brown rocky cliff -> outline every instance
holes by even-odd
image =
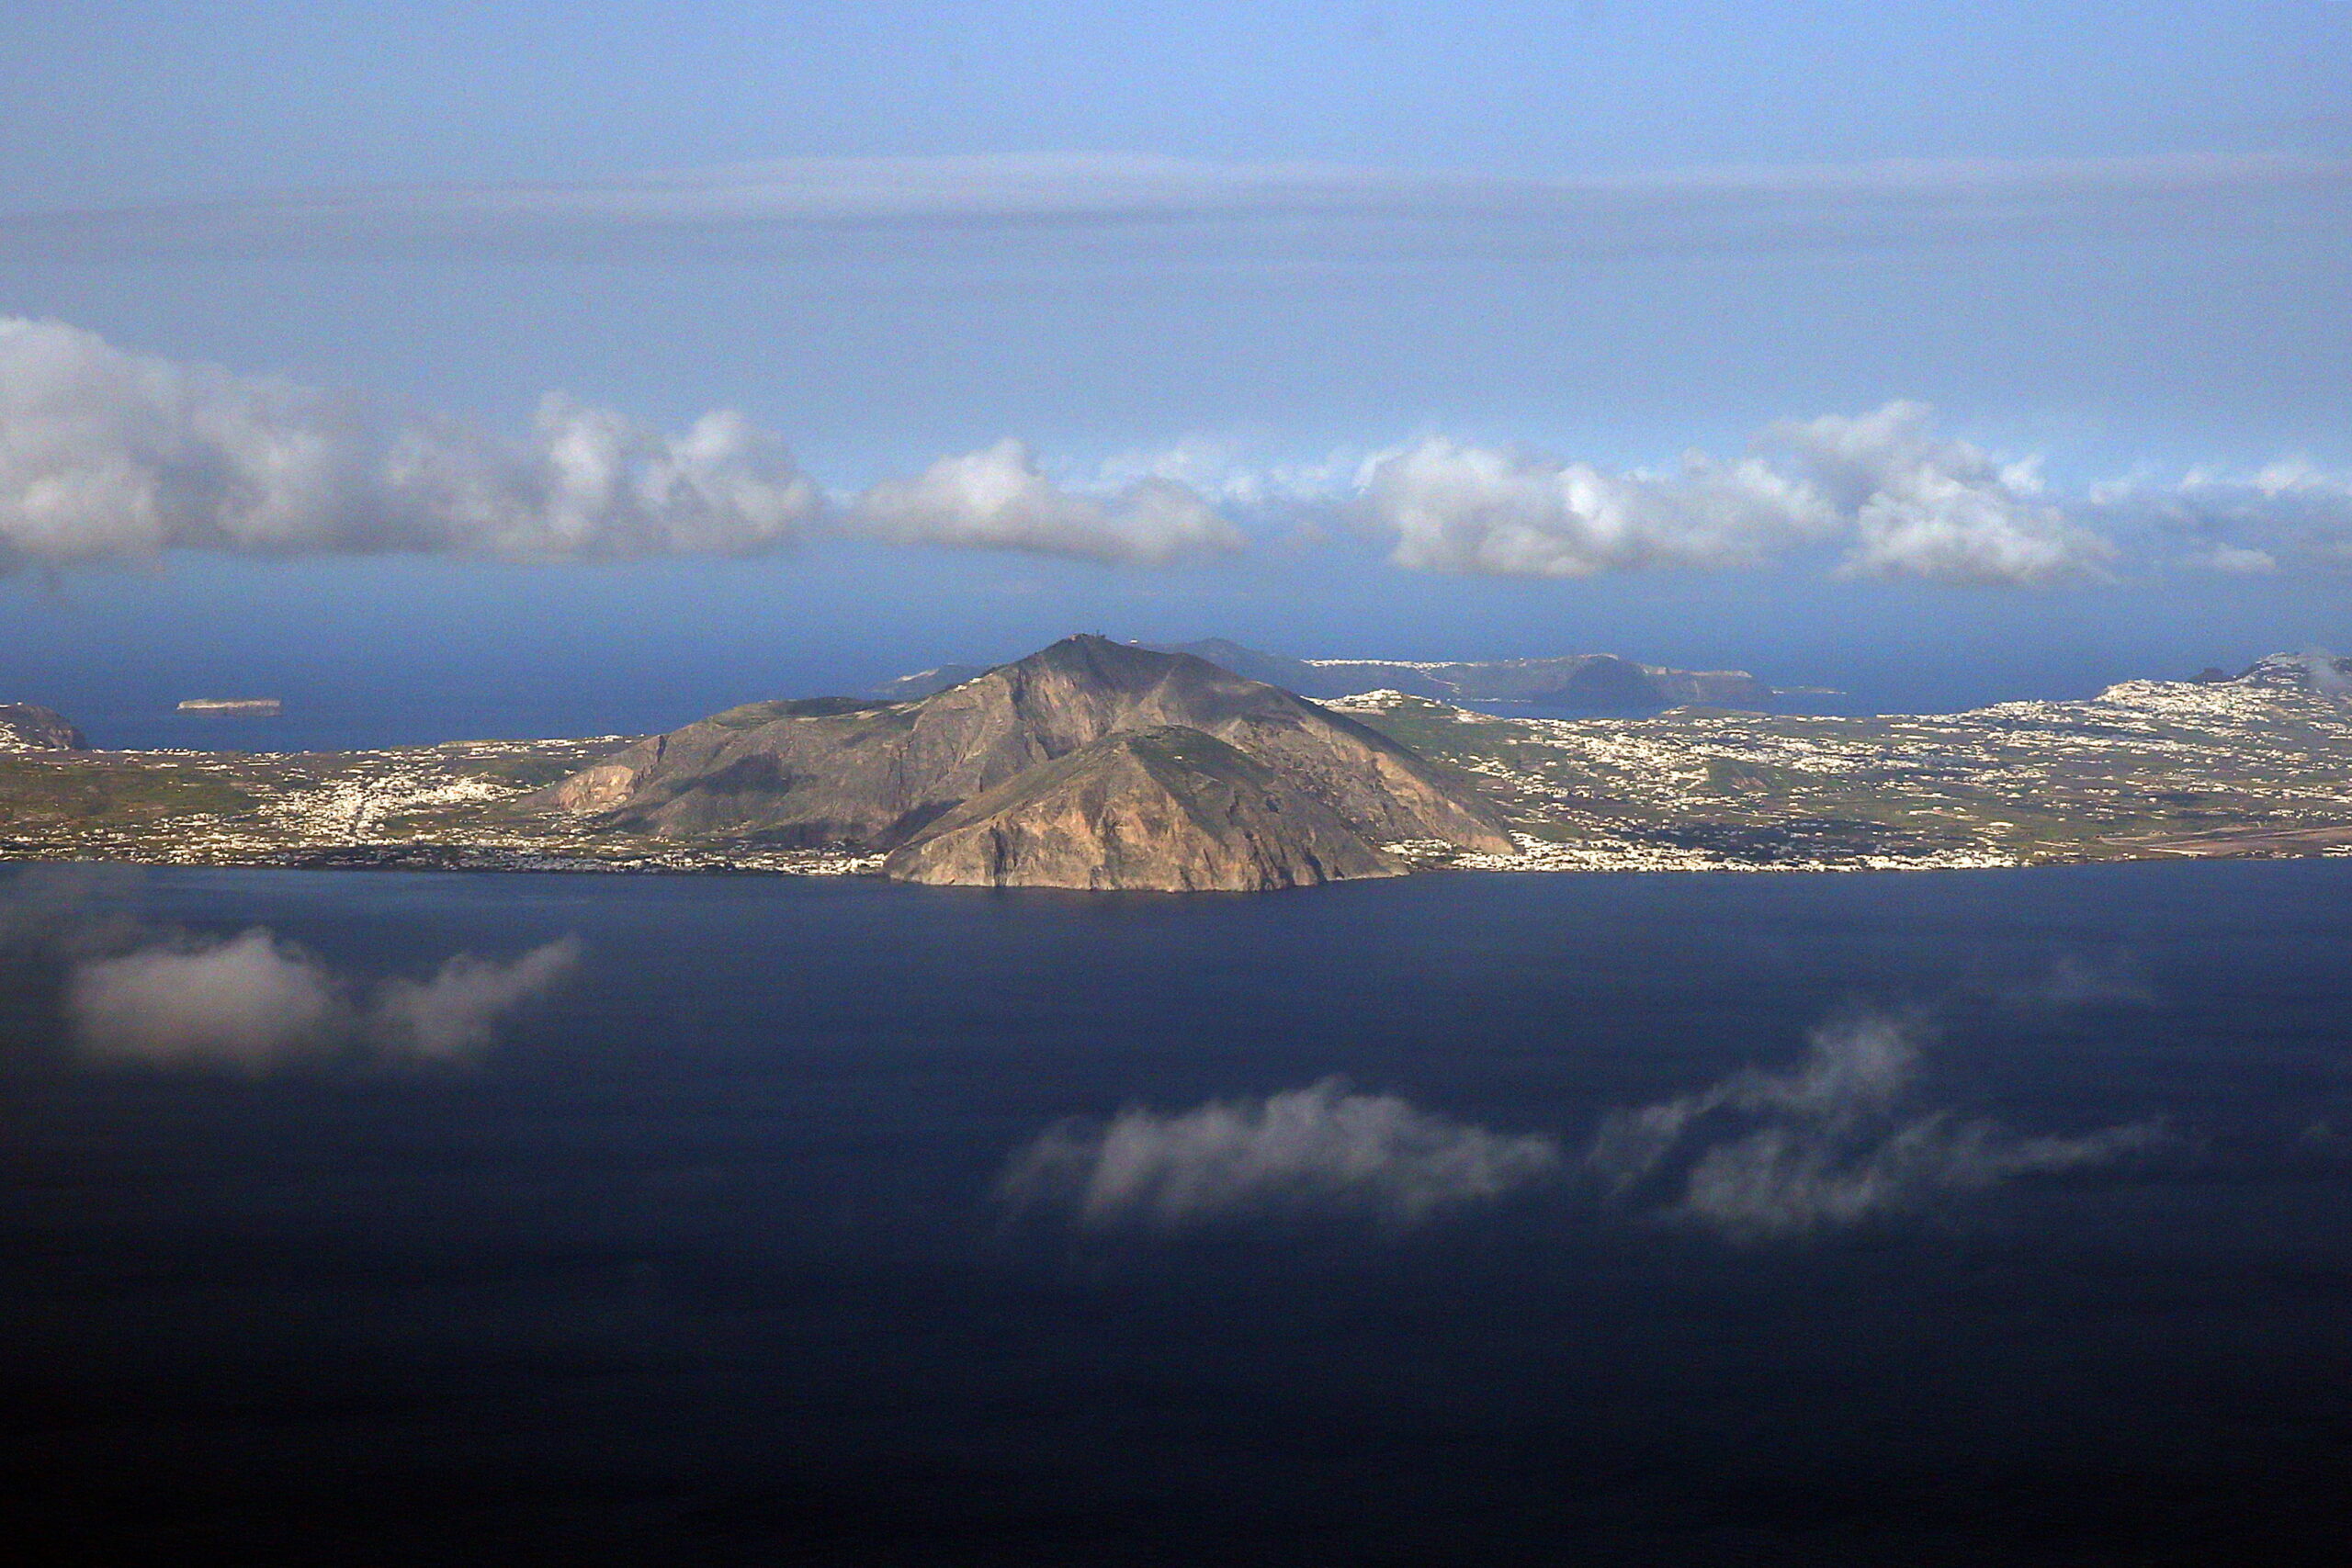
[[[1394,876],[1406,870],[1320,801],[1292,788],[1272,770],[1203,731],[1173,726],[1118,733],[1031,770],[950,813],[888,858],[886,874],[903,880],[947,885],[1172,891],[1259,891],[1358,878]]]

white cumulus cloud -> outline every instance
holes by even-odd
[[[87,332],[53,321],[0,318],[0,563],[149,558],[178,547],[275,554],[435,550],[532,558],[757,551],[789,542],[820,513],[820,496],[775,439],[730,412],[707,413],[681,435],[648,432],[616,413],[551,395],[542,400],[526,438],[503,441],[442,416],[393,417],[359,400],[274,378],[253,377],[127,352]]]
[[[1673,476],[1611,473],[1584,463],[1559,461],[1431,436],[1366,464],[1358,511],[1397,538],[1392,559],[1409,569],[1506,575],[1576,578],[1625,568],[1747,566],[1830,531],[1837,521],[1812,489],[1754,459],[1722,467],[1694,452]]]
[[[1403,1223],[1415,1223],[1447,1206],[1498,1196],[1551,1173],[1560,1162],[1557,1144],[1545,1136],[1499,1134],[1420,1111],[1400,1097],[1351,1092],[1339,1079],[1248,1101],[1215,1102],[1173,1115],[1130,1108],[1106,1124],[1070,1122],[1051,1129],[1012,1160],[1001,1186],[1009,1201],[1068,1205],[1089,1226],[1136,1224],[1165,1226],[1233,1213],[1317,1208],[1350,1210]]]
[[[1840,544],[1842,574],[2032,586],[2099,575],[2117,551],[2107,538],[2073,522],[2044,495],[2031,462],[2001,465],[1968,443],[1938,436],[1926,405],[1898,400],[1869,414],[1781,423],[1761,433],[1748,456],[1726,464],[1692,451],[1675,473],[1623,472],[1431,436],[1366,464],[1356,510],[1396,540],[1392,559],[1409,569],[1500,575],[1571,578],[1623,569],[1752,567],[1814,545]]]
[[[981,450],[936,461],[913,479],[884,480],[860,497],[849,515],[853,528],[892,542],[1027,550],[1121,562],[1161,564],[1184,556],[1232,552],[1243,547],[1243,536],[1188,483],[1148,474],[1102,495],[1073,491],[1046,477],[1023,442],[1008,438]]]
[[[1756,1241],[1795,1236],[1919,1205],[1947,1194],[1987,1188],[2018,1176],[2101,1164],[2164,1141],[2163,1130],[2149,1122],[2117,1125],[2077,1137],[2015,1137],[1986,1122],[1963,1120],[1943,1111],[1912,1111],[1906,1104],[1919,1071],[1923,1026],[1916,1017],[1864,1012],[1815,1030],[1804,1060],[1792,1069],[1741,1071],[1698,1093],[1607,1116],[1586,1154],[1586,1165],[1621,1197],[1657,1199],[1665,1214],[1708,1226],[1735,1240]]]
[[[1901,400],[1861,416],[1833,415],[1774,426],[1766,438],[1790,449],[1851,526],[1853,540],[1841,569],[1855,575],[1919,578],[1944,582],[2035,585],[2098,575],[2118,552],[2110,540],[2072,522],[2046,496],[2032,460],[2003,465],[1969,443],[1938,434],[1928,405]]]

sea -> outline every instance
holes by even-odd
[[[420,1564],[2188,1564],[2352,1560],[2352,860],[1857,874],[1434,874],[1260,897],[1057,896],[810,878],[0,868],[0,1516],[19,1562]],[[345,998],[258,1056],[143,1053],[90,998],[125,956],[213,954],[242,947]],[[430,1053],[386,1046],[356,1022],[366,1001],[456,972],[471,1021]],[[500,987],[516,956],[571,938],[578,958],[554,981]],[[158,1016],[196,1004],[170,987],[136,994]]]

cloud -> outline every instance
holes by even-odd
[[[1122,562],[1162,564],[1186,555],[1236,552],[1243,547],[1242,535],[1192,487],[1179,480],[1155,476],[1139,477],[1107,495],[1083,494],[1057,485],[1044,474],[1022,442],[1009,438],[983,450],[939,460],[911,479],[885,480],[865,493],[850,512],[852,528],[894,543],[1018,549]]]
[[[1773,426],[1765,438],[1790,449],[1850,525],[1855,538],[1839,570],[1859,576],[1913,577],[1951,583],[2037,585],[2098,575],[2118,552],[2108,539],[2071,522],[2045,499],[2033,460],[2000,465],[1972,444],[1938,435],[1928,406],[1899,400],[1861,416],[1829,416]]]
[[[388,979],[379,987],[368,1019],[368,1033],[391,1049],[409,1055],[442,1059],[471,1055],[494,1043],[496,1025],[517,1008],[550,991],[576,969],[583,950],[577,937],[568,936],[529,951],[507,964],[462,953],[447,960],[430,980]]]
[[[1130,153],[1050,152],[921,157],[788,158],[567,184],[320,190],[99,210],[0,215],[0,252],[26,254],[176,254],[220,247],[433,244],[560,249],[691,245],[699,253],[801,233],[834,240],[866,228],[1007,236],[1027,250],[1059,232],[1276,225],[1313,234],[1340,228],[1354,242],[1337,254],[1371,254],[1399,225],[1472,247],[1501,230],[1535,231],[1551,250],[1573,254],[1806,247],[2009,238],[2086,226],[2177,233],[2183,223],[2260,210],[2271,224],[2327,225],[2331,195],[2352,186],[2352,158],[2288,153],[2157,155],[2097,159],[1894,160],[1842,164],[1708,166],[1610,177],[1517,177],[1303,163],[1217,163]]]
[[[1338,449],[1320,458],[1303,461],[1256,460],[1235,440],[1194,434],[1160,447],[1130,449],[1114,455],[1098,465],[1097,485],[1114,489],[1151,478],[1184,484],[1218,505],[1251,511],[1311,511],[1329,508],[1348,500],[1358,490],[1366,461],[1363,452]]]
[[[1082,1224],[1169,1226],[1235,1213],[1325,1208],[1368,1213],[1396,1223],[1416,1223],[1444,1207],[1498,1196],[1550,1174],[1559,1164],[1558,1145],[1547,1136],[1497,1134],[1420,1111],[1398,1097],[1350,1092],[1337,1078],[1250,1101],[1215,1102],[1171,1116],[1129,1108],[1106,1125],[1068,1122],[1048,1131],[1012,1160],[1001,1189],[1010,1201],[1069,1207]]]
[[[79,1044],[96,1058],[169,1066],[214,1066],[257,1072],[325,1047],[337,1020],[340,1005],[331,978],[314,961],[258,928],[225,941],[193,947],[160,946],[83,964],[68,982],[67,1007]]]
[[[396,413],[358,396],[133,353],[57,321],[0,318],[0,568],[155,559],[175,548],[266,556],[433,552],[521,561],[751,555],[840,535],[919,547],[1015,550],[1144,567],[1238,552],[1250,543],[1227,510],[1303,544],[1325,537],[1317,520],[1343,515],[1389,541],[1392,561],[1410,570],[1562,579],[1642,569],[1736,570],[1814,558],[1839,576],[2033,587],[2104,579],[2125,556],[2248,576],[2296,565],[2352,568],[2352,478],[2295,459],[2233,479],[2196,469],[2172,486],[2138,479],[2096,487],[2076,505],[2049,493],[2032,458],[2007,462],[1937,430],[1930,409],[1915,401],[1769,425],[1728,462],[1692,450],[1671,470],[1623,470],[1431,434],[1362,459],[1339,451],[1314,462],[1246,464],[1229,445],[1200,437],[1106,458],[1089,479],[1057,478],[1012,437],[874,485],[844,508],[832,505],[775,434],[724,409],[667,434],[557,392],[540,399],[526,433],[509,439],[435,412]]]
[[[1357,515],[1396,539],[1392,559],[1409,569],[1513,576],[1582,577],[1621,569],[1752,567],[1809,546],[1842,541],[1841,575],[2033,586],[2099,575],[2116,548],[2044,499],[2031,462],[2002,466],[1968,443],[1938,436],[1927,405],[1897,400],[1868,414],[1780,423],[1760,433],[1751,454],[1727,465],[1693,451],[1674,474],[1626,473],[1429,437],[1366,465]]]
[[[306,952],[257,927],[225,940],[170,940],[75,964],[67,977],[64,1002],[74,1042],[86,1055],[101,1061],[173,1067],[220,1068],[256,1075],[301,1063],[366,1053],[394,1060],[447,1060],[472,1054],[492,1043],[499,1021],[561,983],[577,963],[580,944],[567,936],[503,964],[462,954],[448,960],[430,981],[390,978],[364,997]]]
[[[2170,482],[2140,478],[2095,487],[2090,496],[2095,509],[2115,525],[2134,528],[2177,551],[2181,565],[2235,575],[2264,575],[2289,564],[2328,571],[2352,568],[2352,475],[2296,457],[2273,462],[2256,470],[2233,474],[2195,468]]]
[[[1367,464],[1356,513],[1397,538],[1392,559],[1411,570],[1577,579],[1617,568],[1747,566],[1833,529],[1837,519],[1811,489],[1753,459],[1722,468],[1694,452],[1678,475],[1612,474],[1586,465],[1465,445],[1434,435]]]
[[[172,547],[277,555],[432,549],[530,559],[755,551],[788,544],[820,510],[820,496],[775,439],[724,410],[706,414],[680,435],[648,433],[618,414],[551,394],[540,402],[526,439],[503,442],[440,416],[392,417],[360,401],[278,378],[248,377],[122,351],[90,333],[53,321],[0,318],[0,563],[151,558]]]
[[[122,351],[87,332],[55,322],[0,318],[0,566],[153,559],[174,548],[279,556],[427,551],[526,560],[760,554],[831,530],[825,498],[776,438],[731,411],[712,411],[675,435],[645,431],[616,412],[551,392],[539,401],[526,437],[505,441],[442,415],[391,416],[355,397]],[[1020,443],[1010,440],[871,489],[840,526],[897,544],[1025,550],[1146,565],[1242,548],[1241,533],[1181,479],[1143,475],[1100,492],[1068,490],[1047,479]]]
[[[1813,1032],[1805,1057],[1792,1070],[1744,1070],[1699,1093],[1607,1116],[1586,1152],[1585,1166],[1622,1200],[1648,1201],[1665,1216],[1702,1224],[1739,1242],[1788,1238],[1923,1205],[1941,1196],[1987,1188],[2018,1176],[2104,1164],[2165,1140],[2153,1122],[2113,1126],[2079,1137],[2012,1137],[1987,1122],[1962,1120],[1942,1110],[1909,1115],[1904,1109],[1918,1075],[1924,1023],[1917,1014],[1855,1013]]]

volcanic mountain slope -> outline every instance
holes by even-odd
[[[1409,867],[1367,840],[1322,802],[1295,788],[1235,748],[1195,728],[1167,726],[1117,733],[1035,768],[951,812],[888,858],[886,874],[903,880],[958,885],[1179,891],[1255,891],[1402,874]]]
[[[1400,840],[1434,840],[1467,849],[1507,852],[1511,844],[1502,819],[1467,785],[1365,725],[1191,657],[1160,653],[1090,636],[1074,637],[920,701],[892,704],[838,699],[752,705],[645,741],[546,791],[542,802],[627,829],[667,837],[752,839],[774,844],[851,844],[888,851],[908,843],[944,815],[1040,766],[1125,732],[1177,727],[1219,740],[1282,786],[1277,800],[1304,799],[1330,813],[1381,863],[1389,863],[1374,846]],[[1317,864],[1360,863],[1315,853]]]

